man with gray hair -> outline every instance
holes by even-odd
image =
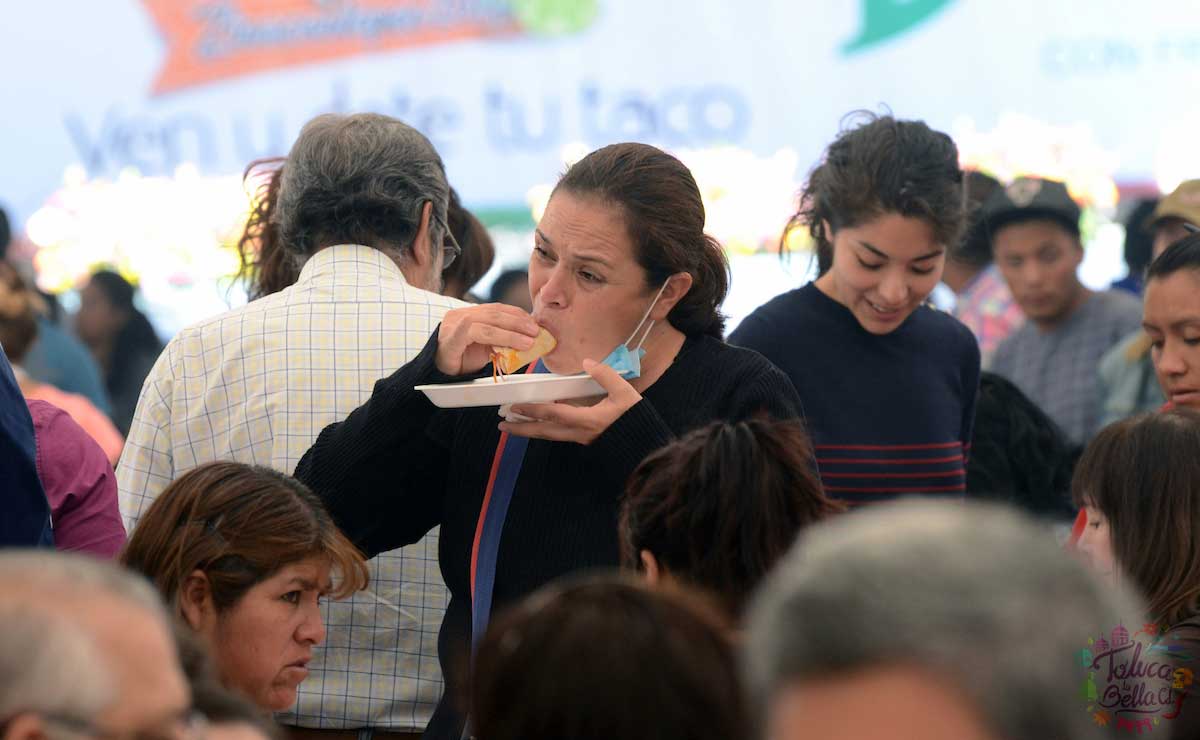
[[[1081,692],[1088,679],[1081,657],[1090,639],[1124,624],[1142,625],[1138,600],[1115,584],[1100,581],[1059,546],[1048,528],[1015,511],[994,505],[902,502],[843,517],[808,529],[764,585],[749,613],[746,661],[748,685],[762,721],[763,736],[778,740],[861,738],[944,740],[1072,740],[1098,734],[1097,719]]]
[[[191,718],[191,698],[165,610],[149,584],[111,564],[83,556],[45,551],[10,550],[0,553],[0,707],[0,740],[38,740],[78,737],[149,737],[184,740],[195,734]]]
[[[304,127],[284,163],[274,217],[283,247],[301,268],[295,285],[183,330],[166,348],[144,385],[125,450],[117,469],[121,511],[131,533],[145,510],[173,478],[202,463],[221,459],[265,465],[289,474],[326,425],[341,420],[368,399],[374,383],[414,359],[447,310],[467,304],[438,295],[442,271],[459,251],[447,227],[448,184],[441,159],[425,136],[395,118],[365,113],[317,116]],[[370,740],[370,735],[415,734],[422,732],[444,690],[437,655],[437,633],[448,599],[437,561],[437,532],[416,544],[372,559],[369,591],[325,607],[328,638],[315,652],[308,679],[300,685],[295,709],[277,718],[327,740]]]

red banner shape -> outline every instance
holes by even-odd
[[[271,70],[366,54],[457,40],[511,36],[521,30],[507,3],[492,0],[313,0],[141,0],[161,32],[166,48],[166,60],[151,90],[156,95],[199,84]]]

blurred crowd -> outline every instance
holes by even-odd
[[[25,263],[0,258],[0,729],[4,740],[104,737],[298,740],[716,738],[1081,738],[1150,730],[1169,738],[1199,737],[1200,543],[1200,179],[1124,207],[1128,276],[1102,292],[1081,283],[1082,209],[1065,183],[1031,176],[1005,182],[962,168],[954,140],[920,121],[856,113],[811,169],[780,239],[781,261],[796,229],[812,241],[817,279],[765,302],[734,328],[720,312],[732,278],[723,247],[704,231],[705,209],[693,174],[672,154],[644,143],[609,144],[574,162],[560,178],[534,232],[529,263],[476,290],[497,255],[485,225],[462,205],[430,140],[394,117],[322,114],[305,125],[287,156],[251,162],[245,177],[259,183],[238,249],[249,302],[162,340],[140,307],[137,286],[111,269],[92,273],[70,320]],[[524,357],[526,383],[585,374],[593,390],[555,401],[436,405],[421,387],[491,381],[503,353]],[[928,297],[943,282],[957,297],[952,313],[934,309]]]

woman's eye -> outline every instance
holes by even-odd
[[[1100,527],[1101,523],[1102,522],[1096,521],[1092,522],[1089,522],[1089,526],[1094,529],[1098,529]]]
[[[923,276],[931,274],[934,270],[934,268],[919,268],[913,267],[911,269],[914,274]]]
[[[579,274],[584,281],[594,283],[598,283],[602,281],[600,277],[592,273],[585,271],[581,271]]]
[[[866,262],[860,258],[858,261],[862,267],[868,270],[876,270],[880,269],[883,265],[883,263],[870,263]]]
[[[299,603],[302,595],[300,591],[292,591],[283,595],[282,599],[290,603],[297,604]]]
[[[1192,337],[1190,338],[1184,338],[1184,342],[1189,346],[1195,346],[1200,344],[1200,337]]]

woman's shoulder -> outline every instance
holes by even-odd
[[[930,305],[926,304],[919,307],[914,314],[912,323],[913,333],[924,340],[934,342],[940,347],[954,349],[959,351],[973,349],[978,352],[978,341],[969,328],[951,314]]]
[[[741,379],[763,375],[771,375],[778,374],[780,378],[786,379],[786,375],[769,359],[754,349],[738,346],[712,336],[705,335],[689,338],[686,343],[684,352],[680,358],[691,372],[707,377],[725,377]]]

